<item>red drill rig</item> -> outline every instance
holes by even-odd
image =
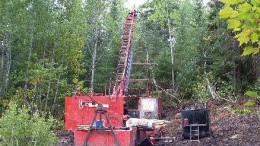
[[[161,102],[160,98],[147,96],[148,97],[136,96],[133,98],[138,98],[138,104],[137,117],[134,119],[129,118],[125,105],[126,101],[125,100],[133,97],[127,95],[130,74],[133,54],[131,48],[133,29],[137,12],[134,10],[127,15],[123,28],[124,31],[121,44],[120,53],[120,57],[118,63],[115,83],[112,95],[103,95],[92,93],[83,95],[81,94],[77,94],[65,98],[65,129],[74,131],[74,142],[75,146],[111,146],[115,145],[126,146],[133,146],[139,144],[149,137],[156,129],[150,125],[138,123],[138,119],[157,119],[160,117],[161,109]]]

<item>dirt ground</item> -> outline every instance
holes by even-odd
[[[237,108],[244,108],[243,103],[245,103],[245,100],[241,100],[235,103],[230,103],[222,101],[209,100],[206,105],[210,112],[211,128],[212,132],[212,136],[208,137],[201,138],[199,142],[190,142],[189,139],[182,139],[182,126],[180,110],[176,109],[168,110],[164,111],[165,115],[165,119],[171,121],[162,131],[163,136],[167,137],[167,136],[175,138],[172,142],[167,142],[161,141],[156,144],[158,146],[163,146],[161,145],[170,146],[260,146],[260,107],[259,103],[254,106],[252,113],[242,114],[236,111]],[[73,132],[61,131],[56,132],[59,138],[59,146],[73,146]]]
[[[56,132],[57,136],[58,136],[59,142],[58,146],[73,146],[74,144],[74,137],[73,132],[62,130],[60,130]]]
[[[207,103],[207,107],[210,111],[211,129],[213,133],[212,136],[208,137],[201,138],[199,142],[192,142],[188,139],[182,139],[182,126],[181,117],[180,113],[175,114],[175,116],[171,119],[171,123],[166,126],[163,130],[164,137],[165,136],[175,137],[174,142],[170,143],[161,143],[157,145],[181,146],[191,146],[189,145],[196,146],[260,146],[260,104],[253,106],[253,112],[249,114],[243,114],[237,113],[235,109],[245,107],[241,105],[246,101],[239,101],[236,103],[231,104],[226,102],[220,101],[216,101],[212,100]],[[171,112],[168,117],[166,118],[172,117]]]

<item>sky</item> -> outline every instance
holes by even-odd
[[[125,0],[126,2],[125,3],[125,7],[129,9],[133,9],[134,4],[136,8],[137,6],[138,8],[138,6],[143,4],[147,1],[145,0]],[[203,1],[205,4],[211,0],[203,0]]]
[[[125,5],[127,8],[132,9],[135,4],[135,7],[139,7],[138,6],[143,4],[147,1],[145,0],[126,0]]]

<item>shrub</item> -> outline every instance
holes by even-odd
[[[210,97],[210,94],[207,88],[206,82],[205,79],[201,78],[203,77],[198,77],[197,80],[198,80],[196,84],[192,86],[194,87],[192,88],[194,92],[193,91],[193,96],[197,98],[195,99],[203,100],[208,99],[206,98]]]
[[[18,145],[22,146],[33,145],[41,146],[52,145],[56,144],[57,140],[57,138],[53,132],[50,131],[53,119],[51,118],[47,120],[43,117],[36,113],[31,116],[29,114],[29,109],[24,107],[22,108],[17,108],[17,104],[11,104],[8,110],[5,112],[0,120],[0,145],[14,146],[18,146]]]

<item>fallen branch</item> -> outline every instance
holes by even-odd
[[[181,101],[175,96],[171,94],[158,85],[156,83],[155,79],[153,79],[154,85],[160,89],[168,95],[174,98],[180,103]]]

